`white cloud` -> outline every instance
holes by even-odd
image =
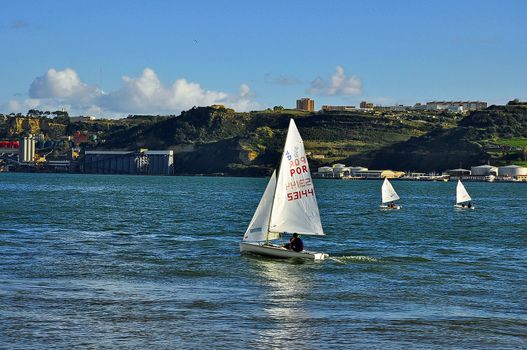
[[[21,101],[15,100],[11,100],[2,105],[1,106],[3,111],[7,113],[24,113],[31,109],[38,107],[40,104],[40,100],[36,99],[26,99]]]
[[[200,84],[181,79],[176,80],[170,87],[165,87],[152,69],[146,67],[140,77],[132,78],[127,76],[123,77],[123,87],[116,91],[108,94],[104,96],[102,106],[106,109],[123,112],[148,113],[176,113],[194,106],[205,106],[213,104],[224,104],[242,111],[251,106],[252,102],[249,98],[250,89],[246,84],[242,84],[239,95],[231,95],[225,92],[208,90],[203,89]]]
[[[252,100],[253,95],[248,85],[241,84],[239,94],[230,94],[222,91],[206,90],[199,84],[182,78],[177,80],[170,86],[164,86],[153,69],[145,68],[139,77],[123,76],[122,81],[122,86],[117,90],[107,93],[94,86],[90,86],[82,81],[76,71],[70,68],[59,70],[51,68],[43,75],[34,79],[29,88],[29,95],[32,99],[23,102],[14,100],[3,106],[10,111],[27,112],[29,101],[33,101],[30,108],[36,108],[49,110],[67,108],[71,114],[94,114],[102,116],[114,116],[138,113],[161,114],[177,114],[182,111],[197,106],[205,106],[213,104],[222,104],[240,111],[246,111],[253,109],[258,105]]]
[[[336,68],[335,72],[328,81],[320,77],[317,78],[311,82],[311,86],[307,92],[318,95],[337,96],[360,95],[362,92],[362,81],[356,76],[347,77],[342,66],[338,65]]]
[[[42,76],[35,79],[31,84],[29,90],[30,97],[35,98],[77,98],[83,100],[90,99],[102,93],[100,90],[93,86],[89,86],[81,81],[77,73],[73,69],[67,68],[61,71],[51,68]]]

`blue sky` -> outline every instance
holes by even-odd
[[[3,54],[0,66],[0,112],[27,112],[28,108],[49,109],[67,108],[73,114],[94,114],[98,116],[122,116],[131,113],[176,114],[195,105],[222,103],[240,110],[261,109],[278,105],[293,107],[297,97],[315,98],[317,108],[323,104],[356,105],[363,99],[384,105],[405,104],[435,100],[483,100],[493,104],[502,104],[513,98],[527,100],[527,23],[527,2],[518,0],[484,1],[225,1],[38,1],[3,1],[0,16],[0,46]]]

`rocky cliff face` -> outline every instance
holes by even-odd
[[[9,128],[8,135],[12,137],[19,136],[25,134],[35,134],[40,133],[41,129],[40,122],[40,118],[20,117],[13,117],[9,119]]]

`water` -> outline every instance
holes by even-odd
[[[282,348],[489,348],[508,349],[527,348],[527,185],[518,184],[465,183],[475,201],[476,211],[454,210],[455,183],[393,182],[404,206],[400,211],[383,212],[378,209],[381,181],[315,181],[326,238],[303,238],[308,248],[328,252],[332,258],[322,263],[276,260],[239,255],[238,245],[265,187],[267,179],[234,178],[107,176],[0,173],[0,348],[253,348],[259,349]]]

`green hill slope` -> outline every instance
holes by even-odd
[[[439,171],[451,168],[464,167],[488,163],[495,165],[511,164],[525,164],[526,158],[527,136],[527,106],[510,104],[506,106],[492,106],[483,111],[476,111],[466,118],[460,121],[457,127],[452,129],[437,129],[425,135],[359,155],[345,160],[348,164],[359,164],[374,168],[389,168],[405,170],[428,171]]]

